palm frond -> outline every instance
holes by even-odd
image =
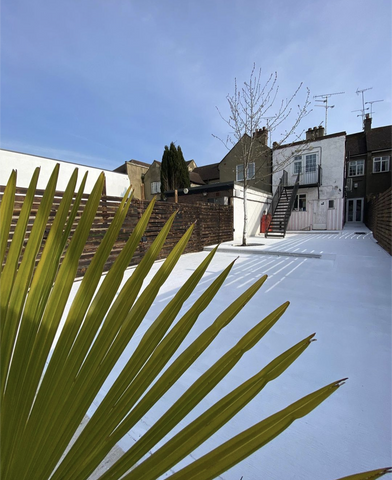
[[[123,369],[76,440],[75,433],[116,363],[135,334],[184,251],[193,230],[192,224],[152,277],[151,270],[168,236],[176,214],[170,217],[138,265],[120,289],[126,271],[148,224],[156,200],[150,203],[109,272],[103,277],[104,268],[128,212],[132,197],[128,189],[77,290],[73,291],[79,262],[98,208],[104,183],[104,175],[100,175],[84,207],[81,203],[86,175],[76,194],[77,170],[71,175],[46,239],[45,234],[51,213],[59,169],[56,165],[41,199],[30,231],[30,221],[39,199],[36,194],[39,169],[34,172],[11,242],[9,241],[16,191],[16,172],[12,173],[3,195],[0,207],[0,251],[3,264],[0,277],[1,349],[1,478],[5,480],[87,479],[121,438],[132,429],[193,364],[258,291],[268,277],[262,277],[236,299],[195,339],[176,357],[177,352],[199,317],[213,301],[231,270],[233,262],[190,304],[190,299],[214,257],[217,247],[201,263],[144,333]],[[313,334],[287,350],[161,445],[163,440],[219,383],[241,359],[275,324],[288,307],[287,301],[252,328],[187,390],[132,448],[101,476],[104,480],[121,478],[153,480],[165,473],[210,437],[262,390],[266,384],[281,375],[306,349],[312,341]],[[171,477],[177,479],[210,479],[220,474],[278,435],[294,421],[314,409],[341,385],[339,380],[301,399],[230,440]],[[349,478],[376,478],[389,470],[385,469]]]

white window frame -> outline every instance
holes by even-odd
[[[349,161],[348,168],[348,177],[363,176],[365,173],[365,160],[363,159],[359,159],[357,160],[353,160]],[[351,173],[351,168],[355,169],[355,173]]]
[[[300,193],[296,195],[296,196],[293,209],[295,211],[307,211],[306,209],[307,203],[307,197],[306,193]],[[301,210],[299,209],[299,205],[301,200],[303,201],[304,199],[305,203],[305,209],[302,208]],[[297,205],[297,207],[294,206]]]
[[[308,173],[315,172],[317,169],[317,155],[316,153],[312,154],[314,153],[310,154],[306,154],[305,157],[305,169],[306,173]]]
[[[157,194],[161,193],[161,182],[151,182],[150,186],[151,190],[151,194]]]
[[[302,156],[296,156],[294,157],[293,168],[293,174],[296,175],[301,174],[302,172]]]
[[[244,176],[243,171],[244,173],[244,168],[243,164],[238,164],[240,165],[236,165],[236,181],[242,181],[244,180]]]
[[[335,209],[335,206],[334,199],[330,199],[329,201],[328,199],[328,209]],[[331,203],[332,201],[332,205]]]
[[[255,178],[255,162],[251,162],[248,164],[247,171],[247,180],[251,180]],[[240,165],[236,165],[236,181],[244,181],[244,173],[243,175],[244,169],[244,165],[242,164],[238,164]]]
[[[247,173],[247,179],[250,180],[254,179],[255,177],[255,162],[251,162],[248,164]]]
[[[390,156],[381,156],[379,157],[373,157],[373,173],[382,173],[389,172],[390,170]],[[379,170],[376,170],[376,165],[379,165]]]
[[[315,153],[310,153],[299,155],[294,156],[293,165],[293,175],[298,175],[299,172],[301,174],[306,173],[312,173],[316,171],[319,164],[319,156],[317,152]]]

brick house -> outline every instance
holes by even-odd
[[[356,222],[367,222],[369,202],[377,195],[384,192],[391,187],[391,163],[392,141],[392,125],[375,128],[371,127],[372,119],[367,114],[364,121],[364,131],[346,136],[346,155],[345,170],[346,184],[345,188],[346,192],[345,220],[349,223]]]

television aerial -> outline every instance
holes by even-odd
[[[370,88],[361,89],[357,88],[356,94],[359,95],[361,94],[362,98],[362,109],[353,111],[351,112],[361,111],[361,114],[357,115],[357,117],[362,116],[362,122],[364,121],[365,113],[370,108],[365,108],[365,105],[364,92],[372,89],[374,87],[368,87]]]
[[[376,103],[384,101],[382,100],[378,100],[374,101],[371,101],[365,102],[365,106],[366,104],[370,104],[370,117],[372,118],[374,112],[373,111],[373,103]]]
[[[333,107],[334,109],[335,105],[328,105],[328,100],[331,96],[343,94],[346,92],[336,92],[336,93],[317,95],[313,97],[316,101],[324,103],[322,104],[316,104],[315,106],[321,107],[325,108],[325,124],[324,126],[325,130],[325,134],[327,134],[327,127],[328,109]]]

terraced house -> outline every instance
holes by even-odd
[[[375,128],[371,127],[372,120],[368,114],[364,121],[364,130],[358,133],[347,135],[346,148],[346,166],[345,170],[346,180],[346,211],[345,216],[348,223],[368,221],[368,211],[369,203],[373,198],[391,188],[391,165],[392,143],[392,125]]]
[[[274,196],[270,211],[272,218],[268,235],[272,234],[284,236],[286,231],[301,230],[341,230],[344,220],[344,169],[346,132],[325,135],[322,126],[307,130],[305,140],[286,145],[276,145],[273,149],[273,183],[273,192]]]

